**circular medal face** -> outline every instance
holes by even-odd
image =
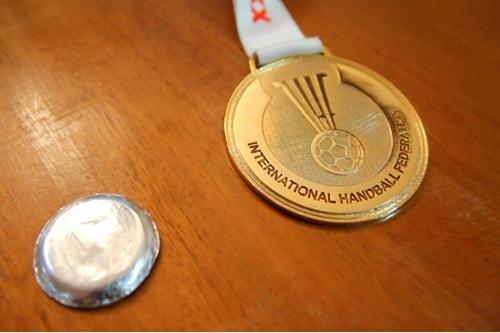
[[[316,55],[284,59],[260,68],[243,80],[234,93],[228,105],[225,121],[225,132],[231,158],[239,171],[255,190],[269,200],[290,212],[314,221],[326,223],[350,223],[384,219],[393,216],[398,210],[416,191],[424,176],[428,159],[428,147],[425,133],[417,113],[409,102],[394,86],[377,74],[355,63],[335,57]]]
[[[115,302],[133,292],[148,275],[159,253],[159,236],[155,225],[146,211],[123,197],[112,194],[98,194],[79,199],[63,208],[45,225],[36,243],[33,267],[38,283],[47,294],[62,304],[75,307],[97,307]]]

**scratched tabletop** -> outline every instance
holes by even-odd
[[[467,0],[375,1],[360,0],[318,1],[286,0],[286,5],[306,35],[319,37],[334,54],[359,62],[388,78],[411,100],[422,119],[429,137],[430,153],[429,168],[422,187],[406,208],[390,222],[359,227],[328,227],[306,223],[273,207],[251,190],[234,169],[226,151],[223,123],[226,105],[235,87],[249,72],[248,62],[238,39],[230,0],[190,1],[0,0],[0,330],[500,330],[500,94],[500,2]],[[59,208],[81,196],[100,191],[123,194],[151,211],[161,236],[161,254],[151,275],[134,294],[113,306],[85,311],[65,307],[49,299],[38,286],[32,272],[33,246],[42,227]]]

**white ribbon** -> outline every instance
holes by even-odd
[[[264,65],[281,58],[298,55],[322,53],[322,43],[318,37],[306,38],[290,14],[281,0],[233,0],[234,9],[239,37],[247,56],[257,55],[258,65]]]

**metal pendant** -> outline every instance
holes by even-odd
[[[121,196],[113,194],[97,194],[76,200],[60,210],[44,227],[36,243],[33,264],[36,279],[44,291],[55,300],[67,306],[88,308],[101,306],[113,303],[132,293],[144,280],[149,274],[159,253],[160,242],[158,231],[148,212],[134,203]]]
[[[414,108],[398,89],[376,73],[358,64],[334,56],[327,54],[286,58],[257,69],[251,62],[252,73],[243,80],[234,92],[228,105],[225,120],[225,133],[230,155],[237,169],[245,179],[260,195],[287,211],[312,221],[323,223],[352,223],[384,220],[394,215],[416,192],[424,177],[428,160],[428,144],[423,126]]]

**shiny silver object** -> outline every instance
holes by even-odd
[[[149,274],[159,253],[160,242],[158,231],[148,212],[134,203],[121,196],[113,194],[97,194],[76,200],[63,208],[45,225],[36,242],[33,265],[36,278],[39,284],[48,295],[64,305],[83,308],[97,307],[113,303],[130,294],[140,285]]]

